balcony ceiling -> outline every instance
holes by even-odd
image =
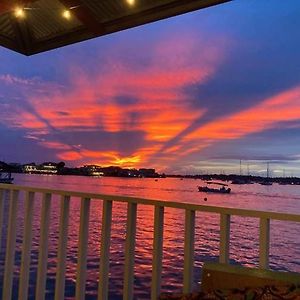
[[[30,55],[82,41],[152,22],[196,10],[230,1],[231,0],[36,0],[0,0],[0,45],[25,55]]]

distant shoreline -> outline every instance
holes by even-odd
[[[72,173],[67,174],[55,173],[57,174],[38,173],[12,172],[12,174],[37,175],[65,176],[80,176],[97,178],[101,177],[124,178],[140,179],[147,178],[160,179],[167,178],[190,179],[198,179],[206,181],[214,180],[227,182],[229,183],[233,181],[250,181],[254,183],[259,183],[268,181],[269,182],[290,185],[300,185],[300,177],[267,177],[247,175],[241,175],[231,174],[227,175],[221,174],[184,175],[176,174],[177,175],[167,174],[157,174],[157,177],[142,177],[119,175],[103,175],[99,176],[84,174],[75,174],[77,173],[71,174]]]

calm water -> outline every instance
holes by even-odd
[[[185,179],[161,179],[157,181],[153,179],[99,178],[63,176],[15,175],[15,183],[29,186],[120,195],[138,196],[146,198],[220,206],[261,210],[296,213],[300,213],[300,186],[280,186],[276,184],[272,186],[249,185],[232,187],[232,194],[226,195],[208,195],[197,192],[197,186],[202,184],[201,180]],[[164,292],[180,292],[182,287],[184,216],[184,212],[176,209],[166,209],[165,214],[164,241],[163,276],[162,286]],[[149,299],[150,281],[151,277],[153,222],[153,209],[146,206],[138,206],[138,223],[135,258],[135,299]],[[273,269],[296,271],[300,272],[300,225],[294,223],[271,221],[271,255],[270,262]],[[232,218],[230,256],[233,263],[237,263],[249,266],[256,266],[258,262],[258,220],[236,217]],[[196,218],[195,272],[194,287],[198,289],[201,278],[201,267],[204,261],[218,260],[219,232],[218,227],[219,219],[215,214],[197,213]],[[112,240],[110,261],[110,299],[121,299],[124,258],[124,252],[126,217],[126,204],[114,203],[113,212]],[[100,251],[102,201],[94,200],[91,205],[91,210],[88,251],[88,271],[86,291],[87,295],[86,299],[96,299]],[[75,291],[75,279],[79,223],[80,199],[74,198],[71,202],[67,263],[66,290],[66,299],[73,299]],[[52,203],[51,224],[49,238],[49,251],[47,289],[47,299],[53,299],[56,269],[57,243],[60,199],[54,197]],[[40,206],[40,195],[37,194],[35,206],[32,253],[31,257],[30,294],[33,300],[38,253]],[[21,193],[19,208],[16,260],[15,273],[17,278],[20,263],[23,222],[24,197]],[[0,257],[1,278],[3,275],[3,266],[5,237]],[[14,298],[17,294],[18,280],[14,280],[15,289]],[[203,201],[206,196],[208,201]],[[8,210],[8,200],[6,204]]]

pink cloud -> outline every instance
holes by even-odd
[[[38,82],[36,89],[24,89],[23,93],[29,103],[35,109],[35,113],[17,108],[2,119],[12,127],[26,129],[29,134],[33,132],[36,137],[39,131],[43,137],[49,130],[49,124],[58,130],[71,132],[73,128],[80,127],[82,131],[92,128],[100,128],[106,132],[141,131],[145,133],[146,140],[152,147],[132,149],[132,155],[124,157],[118,152],[99,154],[92,152],[86,144],[77,151],[69,151],[68,146],[58,141],[44,141],[40,144],[45,147],[53,149],[58,152],[58,158],[67,160],[96,159],[122,164],[126,163],[131,165],[145,162],[164,143],[177,135],[192,123],[195,119],[199,119],[206,111],[201,108],[191,108],[190,104],[191,100],[185,91],[186,87],[196,84],[203,84],[214,75],[223,59],[226,47],[223,40],[207,41],[198,34],[189,32],[178,37],[169,37],[152,45],[150,62],[142,67],[109,53],[99,61],[99,72],[92,74],[76,65],[69,65],[70,73],[69,84],[66,88],[52,83]],[[25,80],[8,75],[3,75],[0,79],[9,85],[30,84],[36,79]],[[121,103],[120,96],[133,99],[132,103]]]

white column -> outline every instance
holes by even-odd
[[[124,281],[123,300],[133,300],[133,294],[134,272],[134,265],[135,247],[136,227],[137,207],[137,203],[128,203],[127,218],[126,242],[125,245],[125,268]]]
[[[185,214],[185,229],[184,252],[184,263],[183,292],[186,293],[190,293],[192,290],[193,286],[193,282],[194,260],[194,249],[195,227],[195,211],[186,209]]]
[[[36,291],[36,299],[44,299],[45,297],[46,284],[47,274],[48,252],[49,229],[50,221],[51,198],[51,194],[47,193],[43,194],[41,214],[40,231],[39,251],[38,266],[37,278]]]
[[[4,204],[4,200],[5,190],[1,189],[0,190],[0,249],[1,251],[2,242],[1,244],[2,240],[2,236],[3,220]]]
[[[79,235],[78,258],[77,267],[76,290],[76,295],[75,300],[84,300],[85,298],[86,273],[87,254],[88,236],[89,225],[90,207],[90,198],[82,198],[81,201],[80,224]]]
[[[19,191],[15,190],[10,190],[10,198],[9,217],[8,224],[7,243],[6,247],[5,266],[4,273],[3,288],[3,292],[2,299],[11,299],[12,295],[13,272],[14,266],[15,255],[16,233],[16,222],[18,203],[18,199]]]
[[[111,234],[112,212],[112,201],[107,201],[103,200],[102,222],[101,243],[101,249],[100,266],[99,281],[98,296],[98,300],[107,300],[108,298],[109,273],[109,260],[110,244]]]
[[[268,269],[269,267],[269,253],[270,233],[270,219],[265,218],[261,218],[260,221],[260,236],[259,261],[259,267],[263,269]]]
[[[157,300],[160,293],[161,285],[162,260],[163,254],[163,237],[164,215],[164,206],[155,206],[154,219],[154,230],[153,251],[152,274],[151,296],[151,300]]]
[[[67,246],[68,236],[69,214],[70,200],[70,196],[62,196],[61,199],[60,217],[59,228],[59,233],[58,254],[57,271],[56,275],[55,294],[55,300],[64,299],[65,289],[65,280],[66,266]]]
[[[28,297],[29,271],[30,265],[30,258],[32,239],[32,226],[33,218],[34,196],[34,192],[26,192],[25,205],[25,213],[24,228],[22,248],[21,270],[20,273],[19,294],[18,299],[20,300],[27,299]]]
[[[222,263],[227,264],[229,263],[229,259],[230,239],[230,215],[226,214],[221,214],[220,219],[220,247],[219,262]]]

